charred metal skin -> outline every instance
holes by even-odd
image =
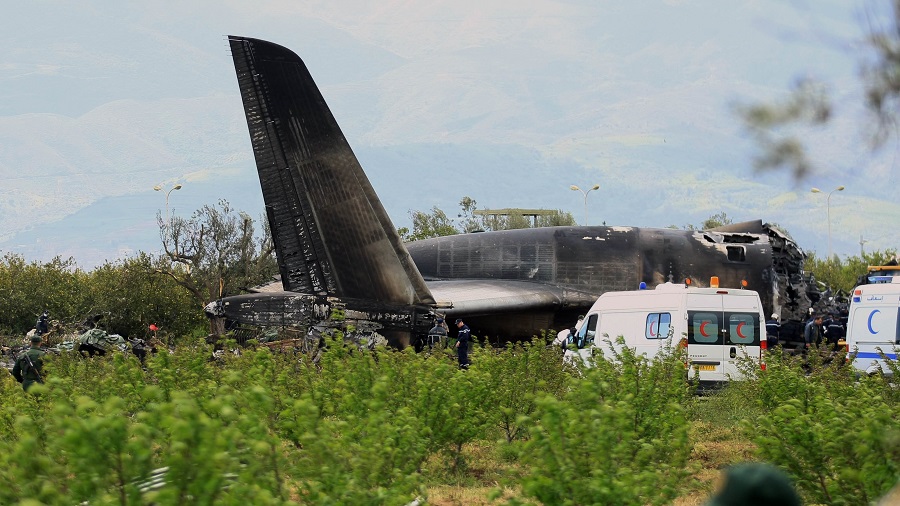
[[[209,311],[214,317],[263,326],[338,326],[330,317],[337,306],[354,315],[356,323],[377,327],[393,345],[403,346],[426,334],[436,313],[463,318],[477,336],[503,339],[531,338],[546,329],[570,328],[602,292],[635,289],[642,281],[650,288],[667,281],[681,282],[689,277],[696,286],[708,286],[710,277],[717,276],[722,287],[740,287],[742,279],[759,292],[768,313],[778,311],[786,320],[803,318],[816,291],[807,284],[802,268],[805,255],[789,238],[758,220],[705,231],[619,227],[559,227],[465,234],[403,244],[302,60],[290,50],[266,41],[230,36],[230,43],[282,281],[278,293],[258,293],[228,297]]]
[[[336,296],[348,301],[375,301],[400,315],[417,312],[435,302],[367,178],[303,62],[297,55],[283,47],[257,39],[228,37],[236,72],[284,289],[303,294]],[[398,342],[409,342],[408,336]]]
[[[776,311],[799,320],[809,306],[802,270],[803,252],[778,232],[757,220],[716,230],[696,231],[623,227],[560,227],[514,230],[449,236],[407,243],[409,251],[437,300],[452,300],[453,308],[447,311],[448,315],[466,315],[466,324],[486,335],[503,335],[512,329],[523,332],[552,328],[566,328],[602,294],[608,291],[633,290],[643,281],[650,288],[667,281],[681,282],[688,278],[696,287],[708,286],[712,276],[717,276],[721,287],[740,287],[745,280],[748,288],[758,291],[769,314]],[[529,311],[514,318],[520,327],[506,315],[502,320],[496,318],[497,308],[481,305],[482,294],[474,294],[475,301],[467,300],[467,293],[448,293],[455,284],[449,282],[447,289],[439,282],[460,279],[491,280],[502,286],[503,281],[529,282],[557,287],[560,293],[552,311]]]
[[[317,328],[321,330],[338,330],[345,334],[349,331],[380,334],[390,343],[404,346],[409,344],[408,335],[425,335],[434,323],[430,307],[414,307],[385,304],[370,300],[348,299],[302,294],[294,292],[275,291],[232,296],[207,306],[205,310],[208,317],[224,318],[229,321],[262,327],[290,327]]]

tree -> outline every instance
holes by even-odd
[[[107,262],[90,272],[86,283],[88,291],[91,295],[92,307],[104,314],[103,324],[108,331],[128,336],[144,336],[150,324],[156,324],[170,334],[177,336],[185,335],[204,325],[205,319],[187,291],[181,289],[171,277],[157,272],[158,262],[149,254],[140,251],[136,256],[112,262]]]
[[[800,79],[794,85],[787,98],[779,102],[738,105],[737,112],[744,125],[757,142],[758,152],[753,163],[758,170],[779,169],[789,170],[797,180],[816,170],[809,157],[801,134],[823,129],[834,119],[834,107],[827,83],[808,79]],[[900,18],[900,2],[892,1],[889,5],[891,15],[885,26],[870,28],[868,37],[856,46],[864,48],[860,55],[873,55],[870,59],[860,58],[860,75],[865,93],[865,106],[876,119],[876,127],[869,132],[870,148],[874,150],[880,147],[896,132],[900,113]]]
[[[456,218],[461,222],[459,226],[455,225],[445,212],[436,206],[432,208],[430,213],[419,211],[410,211],[410,215],[413,221],[413,230],[403,227],[397,230],[403,241],[411,241],[471,232],[507,230],[536,227],[567,226],[573,226],[577,224],[571,213],[560,210],[546,215],[539,216],[533,223],[530,217],[522,214],[511,213],[503,216],[492,215],[488,216],[475,214],[477,203],[472,197],[465,196],[459,201],[460,211]]]
[[[701,230],[706,230],[723,226],[732,224],[733,220],[727,216],[727,214],[723,211],[712,215],[704,221],[702,223],[700,227]]]
[[[51,319],[66,322],[83,319],[89,309],[90,297],[85,287],[87,273],[79,269],[73,258],[63,259],[57,257],[45,263],[33,261],[28,263],[19,255],[7,253],[0,260],[0,323],[0,330],[23,334],[34,327],[37,316],[44,311],[49,311]]]
[[[712,215],[698,225],[688,224],[681,228],[685,230],[706,230],[723,226],[733,224],[733,220],[727,216],[726,212],[722,211]],[[673,224],[665,227],[671,229],[678,229],[680,228]]]
[[[835,290],[842,290],[848,294],[856,285],[859,277],[867,273],[867,266],[878,265],[884,265],[896,256],[897,252],[892,250],[884,251],[877,251],[857,256],[848,257],[842,260],[836,255],[830,258],[819,258],[814,252],[809,254],[804,264],[805,270],[811,273],[816,279]]]
[[[274,256],[274,245],[267,222],[263,219],[264,227],[262,238],[256,235],[253,219],[245,213],[233,210],[227,201],[221,199],[216,206],[205,205],[189,218],[174,217],[166,223],[161,214],[157,216],[164,253],[155,267],[156,271],[169,277],[190,293],[195,302],[202,307],[228,293],[237,293],[243,288],[259,284],[268,280],[277,272]]]
[[[413,229],[411,233],[406,227],[398,230],[404,242],[457,234],[461,232],[455,227],[450,219],[445,212],[435,206],[430,213],[425,213],[421,211],[410,211],[410,215],[413,221]]]

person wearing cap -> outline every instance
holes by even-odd
[[[819,346],[822,342],[824,334],[824,331],[822,327],[823,322],[823,318],[821,314],[816,314],[806,325],[804,331],[804,337],[805,347],[809,348],[814,345]]]
[[[17,358],[12,371],[13,376],[18,382],[22,383],[23,389],[27,392],[34,383],[44,383],[43,372],[43,357],[46,353],[40,346],[42,340],[41,336],[36,334],[31,339],[31,346]]]
[[[763,463],[744,463],[728,467],[724,471],[718,489],[706,504],[706,506],[798,506],[802,504],[798,493],[788,477],[779,469],[771,465]]]
[[[437,318],[434,326],[429,330],[426,343],[429,351],[433,350],[435,346],[440,346],[444,344],[448,335],[448,331],[443,318]]]
[[[459,368],[466,369],[469,367],[468,352],[469,345],[471,338],[471,332],[469,327],[464,323],[462,319],[457,319],[455,322],[458,329],[458,332],[456,345]]]
[[[771,349],[779,343],[781,326],[779,320],[779,316],[777,313],[773,313],[770,319],[765,323],[766,329],[767,348]]]

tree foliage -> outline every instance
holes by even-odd
[[[781,169],[790,171],[796,179],[801,179],[816,170],[804,141],[805,135],[823,130],[834,118],[835,107],[832,100],[830,86],[825,82],[805,78],[797,80],[784,100],[776,102],[739,105],[736,111],[749,133],[755,138],[759,150],[753,163],[758,170]],[[850,41],[859,48],[860,76],[865,93],[864,105],[875,119],[876,128],[870,128],[868,122],[860,129],[868,134],[871,148],[877,149],[896,132],[900,111],[900,3],[891,1],[882,3],[890,10],[890,15],[885,17],[883,26],[870,25],[868,36],[862,41]]]
[[[893,486],[900,471],[899,395],[890,380],[880,377],[856,379],[840,357],[826,362],[813,352],[807,361],[770,354],[764,371],[755,359],[747,362],[748,378],[700,400],[690,395],[682,355],[675,351],[650,359],[626,349],[612,357],[597,355],[591,369],[565,367],[558,347],[545,347],[542,340],[497,349],[476,347],[469,370],[458,370],[450,354],[386,350],[363,352],[336,339],[329,342],[317,364],[302,354],[248,348],[212,360],[209,346],[179,346],[173,353],[163,350],[142,364],[132,356],[117,354],[86,360],[73,353],[46,356],[46,383],[27,395],[9,375],[0,375],[0,501],[4,504],[179,504],[345,504],[406,505],[418,497],[428,502],[428,485],[464,484],[485,471],[485,463],[470,469],[466,457],[489,458],[493,480],[516,485],[517,496],[509,504],[538,501],[544,504],[669,504],[697,487],[688,455],[704,452],[688,430],[695,417],[715,419],[717,432],[741,434],[754,444],[747,450],[788,472],[809,504],[870,504]],[[730,397],[730,416],[719,413]]]
[[[726,211],[720,211],[720,212],[713,214],[698,225],[688,224],[681,228],[685,230],[706,230],[719,227],[721,226],[733,224],[732,218],[728,217]],[[668,226],[667,228],[674,229],[679,229],[679,226],[673,224]]]
[[[0,325],[0,332],[23,334],[33,328],[38,315],[47,310],[52,318],[71,330],[89,316],[101,315],[100,325],[109,332],[134,337],[144,337],[151,322],[177,335],[186,335],[206,320],[183,290],[170,279],[156,272],[155,259],[141,252],[135,256],[114,262],[107,262],[89,272],[78,268],[73,259],[63,260],[57,258],[47,262],[27,262],[20,256],[7,254],[0,261],[0,312],[3,316]]]
[[[262,238],[256,235],[254,221],[248,214],[234,210],[226,200],[220,200],[217,205],[205,205],[193,213],[190,218],[174,217],[166,221],[160,212],[157,217],[166,262],[159,262],[157,271],[169,277],[190,293],[199,307],[226,294],[240,293],[241,288],[255,285],[269,280],[277,271],[274,259],[274,247],[267,221],[263,219],[264,227]]]
[[[411,241],[451,235],[481,231],[493,231],[558,226],[573,226],[577,224],[571,213],[560,210],[549,214],[539,216],[534,220],[529,216],[513,211],[503,216],[493,215],[477,215],[477,202],[470,197],[466,196],[459,201],[460,209],[455,221],[442,210],[435,206],[428,213],[420,211],[410,211],[413,227],[411,231],[403,226],[397,230],[403,241]]]
[[[835,291],[840,290],[848,294],[858,283],[859,277],[867,274],[867,267],[884,265],[896,257],[897,252],[893,250],[883,251],[877,251],[856,256],[851,256],[841,259],[836,255],[830,258],[820,258],[813,252],[809,254],[804,264],[805,269],[813,275],[815,279],[830,287]]]

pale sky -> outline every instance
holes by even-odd
[[[469,195],[483,208],[515,207],[564,209],[584,221],[583,196],[569,190],[570,184],[602,186],[588,197],[588,223],[653,227],[694,224],[722,210],[737,221],[756,219],[783,224],[805,250],[828,253],[827,193],[841,184],[847,188],[830,196],[832,250],[840,255],[859,254],[861,236],[867,250],[897,248],[900,225],[896,139],[875,155],[867,150],[858,74],[867,26],[882,23],[886,1],[672,1],[620,2],[585,1],[415,2],[398,1],[120,2],[109,0],[70,2],[47,0],[8,5],[0,24],[4,52],[0,59],[0,249],[36,261],[70,255],[87,267],[141,250],[159,250],[154,214],[165,211],[165,197],[152,186],[185,185],[169,195],[170,212],[185,215],[222,197],[254,217],[262,214],[262,200],[225,35],[257,37],[286,46],[303,57],[396,226],[409,226],[408,211],[440,207],[453,216],[460,198]],[[751,165],[754,148],[733,111],[734,104],[781,98],[797,78],[824,79],[837,102],[835,125],[808,138],[819,172],[798,183],[786,173],[756,174]]]

